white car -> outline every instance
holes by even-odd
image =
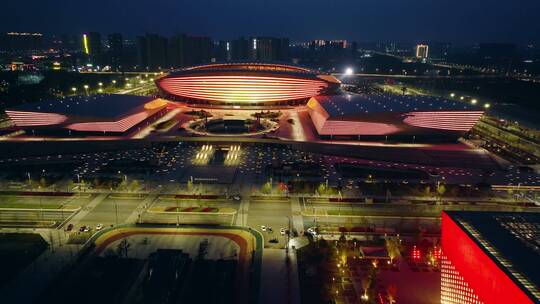
[[[264,233],[267,229],[267,227],[263,225],[261,225],[261,229]]]
[[[308,228],[307,231],[308,233],[314,236],[315,236],[317,235],[316,230],[312,227],[310,228]]]
[[[285,235],[286,231],[286,229],[284,228],[280,228],[280,233],[282,236]]]
[[[83,230],[85,232],[89,232],[90,231],[90,227],[89,226],[85,226]]]
[[[101,224],[97,224],[96,226],[96,230],[98,231],[102,229],[103,228],[103,224],[99,223]]]

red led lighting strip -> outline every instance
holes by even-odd
[[[118,121],[110,122],[97,122],[77,123],[71,124],[65,127],[75,131],[83,131],[106,132],[124,132],[128,130],[135,125],[139,123],[150,116],[148,112],[141,112],[129,116]]]
[[[244,68],[249,71],[250,70],[259,70],[255,68],[261,68],[268,67],[269,72],[274,70],[278,71],[285,70],[291,71],[312,72],[309,69],[300,67],[284,65],[276,64],[272,64],[250,63],[246,64],[236,63],[224,63],[222,64],[212,64],[201,66],[197,66],[188,68],[185,70],[205,70],[214,68],[218,68],[225,67],[229,69]],[[250,69],[250,67],[254,67],[254,69]],[[262,71],[265,69],[259,69]]]
[[[321,135],[385,135],[394,134],[400,131],[400,129],[392,124],[382,123],[369,122],[355,121],[329,121],[327,120],[319,131],[317,132]]]
[[[171,94],[189,98],[224,102],[231,101],[244,101],[265,102],[289,100],[307,98],[318,94],[329,86],[326,82],[317,80],[251,76],[201,76],[197,77],[189,76],[190,77],[164,78],[159,82],[159,86],[164,90]]]
[[[16,126],[22,127],[33,126],[39,126],[54,125],[59,124],[67,120],[67,116],[59,114],[51,113],[31,112],[17,111],[13,111],[7,110],[6,113]]]
[[[470,235],[447,214],[443,211],[441,224],[442,236],[441,241],[443,257],[441,279],[450,279],[449,283],[442,281],[441,287],[445,286],[441,294],[441,303],[445,304],[452,303],[513,303],[528,304],[533,302],[525,293],[495,262]]]
[[[483,114],[483,111],[477,111],[461,112],[453,111],[451,112],[410,112],[403,115],[407,117],[402,121],[405,123],[416,127],[438,129],[457,131],[467,131],[471,129]]]

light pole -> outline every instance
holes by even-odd
[[[118,202],[114,201],[115,207],[115,211],[116,225],[118,225],[118,212],[117,203]]]

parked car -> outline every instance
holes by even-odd
[[[73,224],[69,224],[66,228],[66,231],[72,231],[73,227]]]
[[[102,229],[103,228],[103,224],[100,223],[96,225],[96,230],[98,231]]]
[[[263,232],[267,230],[266,226],[262,225],[261,224],[261,229]]]

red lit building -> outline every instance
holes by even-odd
[[[123,133],[132,129],[147,119],[165,110],[167,104],[165,100],[152,97],[106,94],[97,94],[99,95],[67,97],[54,100],[25,104],[6,110],[7,115],[16,127],[34,132],[88,132],[111,133]]]
[[[536,213],[447,211],[442,213],[442,249],[443,255],[441,263],[441,304],[498,304],[513,303],[517,304],[540,303],[540,268],[538,264],[540,257],[540,214]]]
[[[341,95],[322,95],[313,97],[308,101],[307,105],[310,116],[319,136],[325,137],[342,136],[362,136],[362,138],[377,137],[399,137],[426,136],[431,138],[435,135],[455,138],[470,130],[483,114],[483,110],[475,107],[458,102],[432,96],[412,96],[381,94],[343,94]]]
[[[223,64],[213,64],[198,66],[177,71],[157,80],[156,84],[166,96],[172,99],[197,103],[236,104],[275,104],[299,101],[305,102],[308,98],[321,94],[331,93],[338,89],[341,82],[331,75],[320,75],[314,71],[301,67],[279,64],[253,63],[225,63]]]

